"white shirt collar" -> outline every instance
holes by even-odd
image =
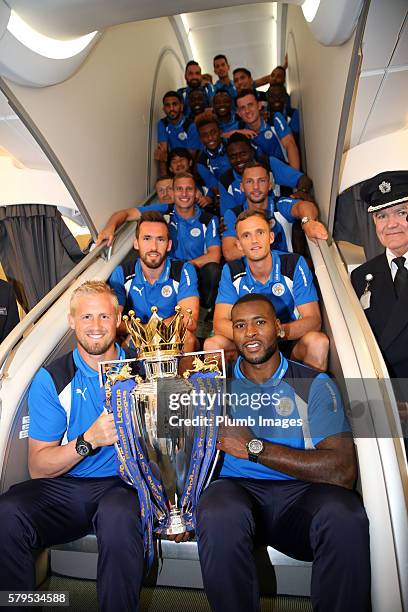
[[[389,267],[390,267],[391,271],[396,271],[397,269],[397,265],[393,261],[397,256],[394,254],[392,252],[388,247],[386,250],[386,255]],[[408,268],[408,251],[403,255],[405,258],[405,267]]]

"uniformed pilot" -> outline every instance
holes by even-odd
[[[354,270],[351,275],[352,283],[382,352],[391,377],[400,378],[408,378],[408,226],[407,218],[408,210],[408,171],[392,171],[381,173],[366,182],[361,191],[361,196],[368,206],[367,212],[372,216],[378,239],[385,248],[384,253],[366,262]]]
[[[354,270],[351,275],[351,281],[382,352],[390,377],[394,379],[393,384],[398,404],[407,453],[408,453],[408,289],[408,171],[390,171],[378,174],[364,184],[361,190],[361,196],[368,206],[367,210],[373,219],[378,239],[385,248],[385,252],[368,261]]]

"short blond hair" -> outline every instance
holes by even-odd
[[[71,296],[70,303],[70,314],[75,316],[75,307],[77,299],[83,296],[89,295],[106,294],[111,296],[113,305],[116,313],[118,312],[119,303],[116,295],[112,288],[104,281],[94,280],[86,281],[74,290]]]
[[[189,172],[180,172],[176,174],[175,175],[173,179],[173,185],[179,179],[191,179],[195,184],[195,179],[193,175]]]

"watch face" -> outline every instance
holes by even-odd
[[[76,446],[76,450],[79,455],[83,456],[87,456],[90,452],[90,450],[89,445],[84,442],[79,442]]]
[[[258,455],[263,451],[264,447],[262,440],[254,439],[248,443],[248,452],[252,454]]]

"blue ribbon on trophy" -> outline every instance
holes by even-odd
[[[181,508],[187,513],[191,507],[193,529],[196,509],[201,492],[207,478],[210,466],[215,456],[216,448],[217,430],[216,417],[221,414],[222,408],[218,386],[213,384],[214,379],[219,380],[218,370],[211,371],[197,371],[188,376],[188,380],[196,391],[204,391],[201,397],[207,398],[213,396],[217,400],[212,403],[212,408],[210,412],[206,401],[195,407],[194,417],[198,417],[199,424],[196,428],[189,472],[189,477],[186,482],[186,487],[181,500]],[[199,367],[209,367],[204,358]]]
[[[193,369],[185,371],[182,378],[178,374],[178,367],[188,323],[184,320],[180,308],[176,306],[176,313],[170,324],[166,325],[157,314],[157,308],[152,307],[152,316],[145,326],[131,311],[124,319],[133,341],[139,352],[137,362],[142,363],[146,378],[132,375],[130,362],[106,362],[101,364],[105,408],[113,413],[119,441],[116,445],[118,471],[121,477],[138,491],[143,530],[145,555],[150,568],[154,558],[153,531],[159,534],[175,534],[194,529],[197,503],[216,452],[216,417],[222,410],[219,393],[218,401],[212,403],[212,414],[209,414],[207,401],[194,407],[193,417],[203,417],[196,428],[167,430],[165,436],[158,435],[159,406],[158,399],[158,380],[174,382],[184,391],[202,390],[214,393],[214,377],[222,376],[216,359],[194,354]]]

